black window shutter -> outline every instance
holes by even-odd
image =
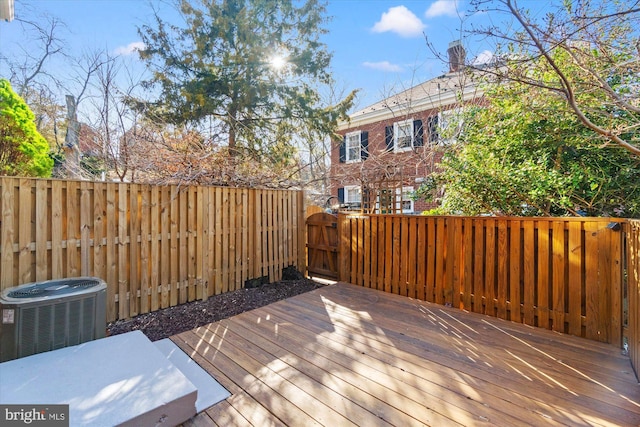
[[[364,162],[369,156],[368,145],[369,144],[368,137],[368,133],[367,131],[363,131],[362,133],[361,131],[361,158]]]
[[[339,189],[338,187],[338,195],[339,203],[342,204],[344,203],[344,187],[340,187]]]
[[[433,115],[435,116],[430,116],[428,119],[429,141],[431,143],[437,143],[439,138],[438,131],[438,115]]]
[[[393,126],[386,126],[385,129],[385,141],[387,149],[387,151],[392,151],[394,147],[393,134]]]
[[[413,124],[414,136],[414,145],[415,147],[422,146],[424,145],[423,140],[423,125],[422,120],[414,120]]]
[[[370,196],[371,192],[368,186],[363,187],[363,191],[361,205],[362,208],[368,211],[371,207],[371,203]]]
[[[339,162],[341,163],[345,163],[346,161],[346,134],[343,138],[343,140],[339,147]]]

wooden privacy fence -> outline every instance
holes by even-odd
[[[338,223],[340,239],[340,280],[419,299],[596,340],[621,345],[622,335],[622,269],[623,235],[620,225],[609,229],[611,223],[624,223],[624,220],[603,218],[532,218],[444,217],[381,215],[351,216],[340,214]]]
[[[303,271],[305,261],[303,192],[194,186],[152,186],[135,184],[12,178],[1,178],[0,183],[0,289],[36,281],[89,275],[99,277],[107,282],[107,318],[111,321],[242,288],[247,280],[273,281],[280,279],[283,268],[292,265]]]
[[[640,359],[640,220],[629,220],[626,226],[627,254],[627,276],[628,298],[628,335],[629,355],[637,377],[639,377]]]

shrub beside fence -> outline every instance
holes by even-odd
[[[303,192],[299,191],[266,190],[195,186],[154,186],[134,184],[16,178],[1,178],[0,183],[0,277],[1,289],[35,281],[81,276],[97,276],[108,282],[107,316],[109,321],[125,318],[244,287],[247,280],[272,281],[281,279],[282,268],[292,265],[304,272],[305,261]]]
[[[341,215],[338,222],[340,241],[340,280],[406,296],[596,340],[621,345],[622,339],[622,292],[623,220],[604,218],[437,217],[386,215]],[[621,223],[619,227],[607,227],[613,223]]]

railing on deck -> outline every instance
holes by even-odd
[[[441,217],[387,215],[341,215],[338,222],[340,238],[340,279],[355,284],[497,317],[617,345],[622,345],[622,288],[623,220],[607,218],[551,218]]]
[[[187,187],[15,178],[1,178],[0,184],[0,289],[36,281],[88,275],[100,277],[107,282],[107,317],[109,321],[132,316],[244,287],[246,280],[278,280],[284,267],[292,265],[304,271],[304,228],[303,192],[194,186]]]

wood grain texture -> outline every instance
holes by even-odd
[[[340,244],[340,276],[353,284],[476,312],[604,342],[622,344],[622,312],[623,254],[625,247],[624,233],[607,228],[611,219],[591,218],[527,218],[441,217],[387,215],[355,215],[339,214],[338,221],[342,236]]]
[[[426,425],[464,426],[475,425],[520,426],[598,425],[602,426],[637,425],[640,421],[640,390],[628,360],[613,346],[459,310],[354,285],[338,283],[175,336],[171,339],[232,393],[231,397],[199,414],[192,422],[217,422],[227,425],[419,426]]]
[[[299,191],[242,189],[211,187],[150,186],[140,184],[50,180],[23,178],[0,178],[0,290],[30,282],[88,275],[99,277],[107,282],[107,321],[129,317],[243,287],[247,280],[268,275],[272,281],[281,277],[281,270],[290,265],[306,271],[304,252],[304,214],[295,210],[303,208]]]

